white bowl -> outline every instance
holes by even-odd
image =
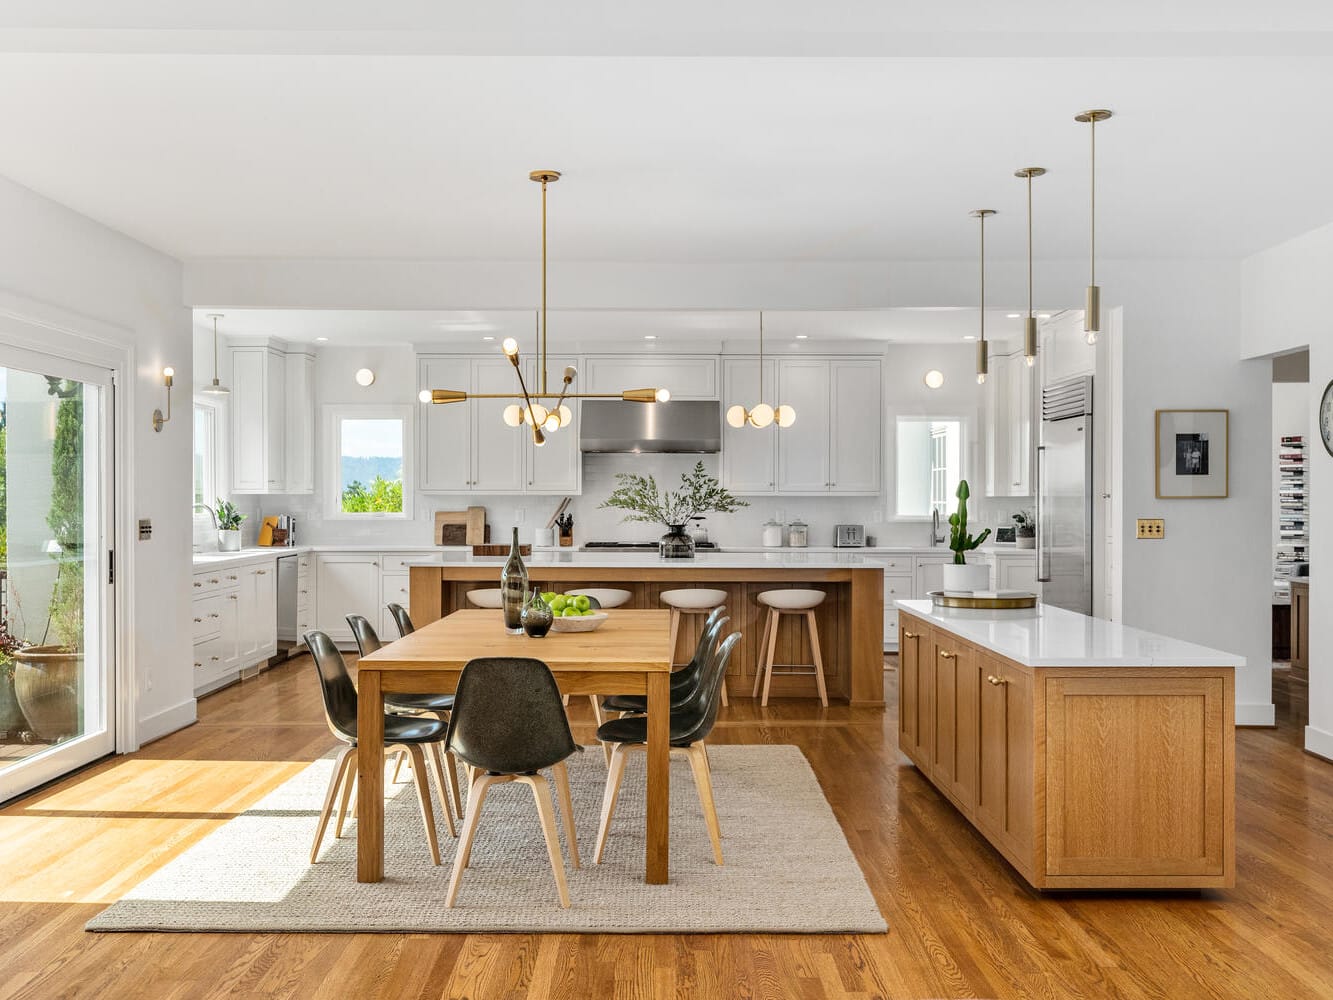
[[[603,611],[593,615],[583,616],[557,616],[553,618],[551,630],[557,632],[566,632],[570,633],[589,632],[596,630],[608,619],[609,615]]]

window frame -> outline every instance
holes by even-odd
[[[210,454],[206,456],[204,473],[205,487],[201,502],[211,508],[215,508],[218,498],[221,494],[220,487],[223,482],[223,468],[221,462],[223,452],[222,431],[222,408],[213,400],[196,396],[192,402],[192,517],[209,517],[206,512],[194,508],[194,455],[198,447],[195,435],[195,421],[199,412],[207,415],[209,426]]]
[[[904,413],[894,414],[892,425],[892,460],[889,465],[892,482],[885,496],[886,519],[892,522],[927,523],[932,521],[931,513],[919,514],[904,514],[899,512],[898,503],[899,458],[898,451],[898,428],[901,423],[956,423],[959,427],[959,479],[971,479],[972,420],[968,417],[957,413]],[[946,501],[946,512],[949,505]]]
[[[327,458],[324,479],[325,518],[332,520],[364,521],[369,520],[411,520],[413,516],[413,505],[415,485],[414,407],[406,405],[380,404],[339,404],[325,406],[325,433],[323,453]],[[400,420],[402,425],[403,495],[403,510],[399,512],[346,512],[342,508],[341,459],[341,427],[344,420]]]

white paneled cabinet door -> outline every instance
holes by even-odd
[[[469,400],[468,406],[473,406],[471,490],[491,493],[521,492],[524,487],[524,434],[531,435],[530,428],[511,428],[502,421],[503,410],[514,400],[506,399]],[[477,360],[472,362],[472,391],[476,393],[508,393],[518,391],[518,380],[512,364],[506,358]]]
[[[349,614],[364,615],[373,622],[377,621],[380,598],[380,558],[379,554],[319,554],[317,565],[316,599],[318,628],[336,641],[347,643],[354,638],[344,618]]]
[[[800,359],[784,359],[778,362],[778,391],[773,398],[765,401],[775,406],[782,404],[793,406],[797,414],[794,426],[777,431],[777,490],[781,493],[828,493],[831,483],[829,445],[830,435],[829,362]]]
[[[265,438],[264,415],[266,402],[265,365],[266,348],[248,348],[231,350],[232,369],[230,405],[231,415],[232,480],[231,491],[238,493],[261,493],[266,491],[268,475],[264,451]]]
[[[736,494],[771,494],[776,490],[777,438],[781,432],[771,427],[760,431],[747,425],[733,429],[725,420],[726,411],[735,404],[750,408],[760,401],[759,372],[758,358],[748,359],[727,359],[723,361],[722,425],[721,482],[724,487]],[[764,361],[764,384],[770,399],[775,391],[777,372],[776,362],[771,359]]]
[[[641,388],[666,388],[678,400],[719,398],[717,376],[718,358],[709,356],[687,357],[591,357],[586,360],[582,392],[619,393],[626,389]]]
[[[420,435],[418,463],[420,489],[429,492],[467,492],[471,487],[471,428],[473,403],[466,401],[439,405],[429,403],[421,404]],[[431,358],[418,361],[419,389],[444,388],[466,390],[471,384],[470,361],[458,358]]]
[[[524,435],[527,465],[526,484],[528,492],[576,495],[581,492],[581,455],[578,445],[580,411],[578,399],[566,402],[575,418],[572,424],[546,436],[546,443],[539,448],[533,444],[530,432]],[[577,358],[552,358],[548,360],[548,392],[558,393],[562,385],[562,374],[566,366],[577,366]],[[525,371],[530,389],[540,385],[541,374],[535,362],[530,366],[531,376]],[[554,400],[546,400],[546,405],[552,405]],[[578,391],[576,379],[573,391]]]
[[[830,492],[842,494],[876,494],[880,493],[881,417],[881,371],[879,361],[840,359],[829,362],[830,409]]]
[[[1008,406],[1007,478],[1008,491],[1005,496],[1028,496],[1032,494],[1029,473],[1032,445],[1031,439],[1033,422],[1033,371],[1019,355],[1009,358],[1006,374],[1006,394]]]
[[[988,378],[983,390],[985,422],[983,438],[986,466],[985,490],[987,496],[1008,496],[1010,469],[1008,453],[1011,436],[1009,414],[1009,404],[1011,373],[1010,356],[996,354],[990,353]]]
[[[287,354],[285,361],[285,419],[286,493],[313,493],[314,489],[314,358],[307,354]]]
[[[286,493],[286,384],[285,377],[286,359],[284,354],[272,349],[265,351],[265,404],[264,415],[265,461],[267,468],[266,493]]]

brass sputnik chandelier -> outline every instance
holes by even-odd
[[[516,399],[503,410],[502,419],[511,427],[530,426],[534,445],[543,446],[548,435],[572,423],[573,413],[565,400],[584,399],[615,399],[643,403],[666,403],[671,396],[666,388],[627,389],[619,393],[576,393],[570,391],[578,372],[573,366],[564,367],[559,393],[551,391],[548,385],[547,311],[547,187],[562,176],[556,170],[534,170],[529,175],[530,180],[541,183],[541,304],[538,318],[537,382],[534,391],[530,391],[524,379],[518,344],[514,338],[506,338],[502,344],[504,353],[514,367],[518,383],[518,393],[474,393],[445,389],[423,389],[418,396],[422,403],[445,404],[475,399]],[[549,408],[541,400],[555,400]]]
[[[796,415],[794,408],[784,404],[775,407],[763,401],[763,311],[759,312],[759,346],[758,379],[759,383],[758,402],[749,409],[740,404],[731,405],[726,414],[726,420],[731,427],[739,429],[747,425],[759,429],[766,428],[776,421],[778,428],[789,428],[795,423]]]
[[[1076,115],[1074,121],[1089,124],[1090,142],[1090,278],[1086,291],[1084,321],[1085,339],[1089,345],[1095,344],[1100,327],[1100,288],[1096,285],[1095,264],[1096,180],[1096,124],[1112,118],[1112,111],[1104,109],[1092,109]]]
[[[988,374],[988,344],[986,340],[985,313],[985,225],[987,217],[997,214],[995,210],[987,209],[979,209],[971,212],[971,216],[979,219],[980,237],[980,297],[979,308],[980,322],[979,337],[977,346],[976,377],[978,384],[985,384]]]

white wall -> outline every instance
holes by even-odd
[[[105,337],[132,347],[136,378],[132,393],[122,393],[121,404],[131,399],[133,408],[120,414],[130,425],[134,450],[133,468],[129,470],[133,517],[152,520],[152,540],[131,542],[117,554],[119,567],[133,566],[133,639],[138,737],[143,742],[192,722],[195,716],[189,621],[190,468],[191,426],[183,377],[176,394],[176,417],[157,435],[150,425],[150,413],[164,402],[160,371],[169,364],[185,374],[193,364],[189,315],[181,303],[182,271],[180,263],[5,179],[0,179],[0,289],[119,329],[103,329]]]
[[[1333,591],[1327,567],[1333,566],[1333,460],[1318,442],[1318,407],[1324,388],[1333,377],[1333,326],[1326,307],[1328,279],[1333,272],[1333,224],[1316,230],[1246,259],[1242,264],[1242,354],[1250,358],[1293,351],[1309,345],[1308,419],[1312,438],[1308,476],[1310,499],[1311,604],[1314,609],[1328,608]],[[1310,622],[1309,718],[1305,736],[1306,749],[1333,760],[1333,616],[1314,613]]]

